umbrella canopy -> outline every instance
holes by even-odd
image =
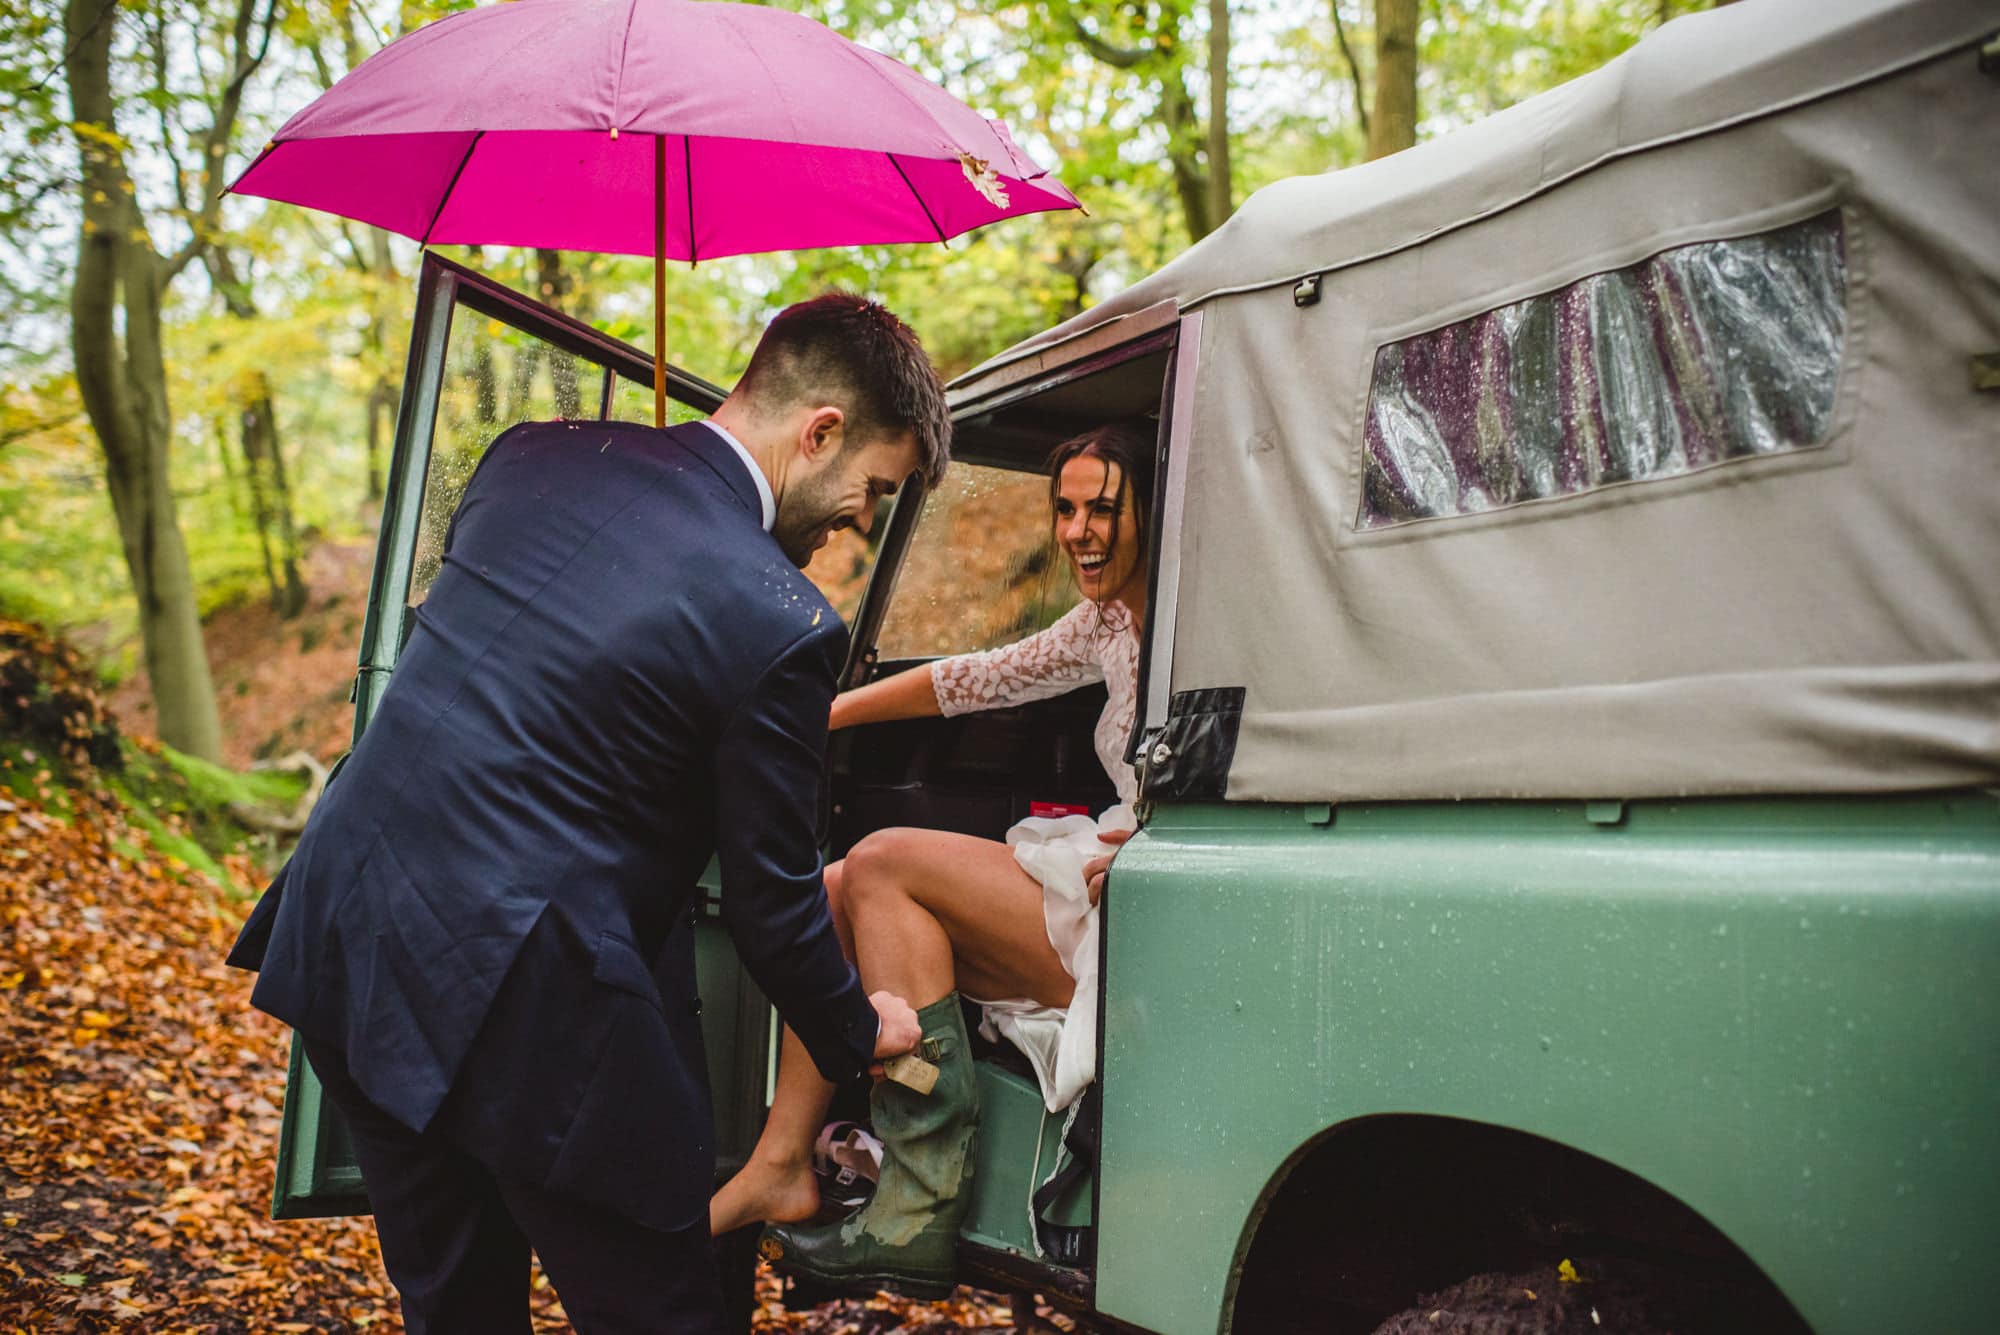
[[[455,13],[381,49],[285,124],[232,190],[335,212],[429,243],[517,245],[694,260],[781,249],[944,239],[1008,216],[1079,206],[1073,196],[1020,151],[1006,131],[904,66],[786,10],[708,0],[521,0]]]

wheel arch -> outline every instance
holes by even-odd
[[[1387,1114],[1358,1118],[1326,1128],[1299,1146],[1268,1179],[1240,1234],[1223,1300],[1220,1330],[1273,1335],[1292,1330],[1370,1332],[1384,1320],[1475,1274],[1547,1271],[1572,1258],[1589,1279],[1592,1266],[1657,1276],[1685,1274],[1729,1303],[1705,1314],[1706,1328],[1809,1335],[1810,1329],[1783,1293],[1742,1248],[1687,1203],[1635,1173],[1572,1146],[1505,1126],[1439,1115]]]

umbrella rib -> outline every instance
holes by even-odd
[[[907,173],[894,153],[884,154],[895,168],[935,231],[941,245],[946,244],[947,239],[936,219],[929,208],[927,203],[911,181]]]
[[[485,131],[475,131],[465,152],[441,195],[431,218],[419,239],[422,244],[430,245],[430,236],[449,201],[455,187],[478,144],[483,137]]]
[[[697,253],[694,216],[694,196],[692,180],[691,145],[691,136],[683,134],[684,160],[684,192],[687,203],[687,212],[689,259],[691,267],[697,263]]]

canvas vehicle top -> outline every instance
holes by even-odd
[[[1990,5],[1845,3],[1765,6],[1669,24],[1610,67],[1391,160],[1262,190],[1223,229],[1153,277],[961,380],[956,401],[967,405],[1162,302],[1202,318],[1185,453],[1171,661],[1171,692],[1241,692],[1237,744],[1213,786],[1234,799],[1312,800],[1893,791],[1987,781],[2000,761],[2000,489],[1994,488],[1994,398],[1974,390],[1978,358],[1994,350],[1995,175],[1977,165],[1994,120],[1994,84],[1964,52],[1994,25]]]
[[[1161,273],[954,382],[958,462],[936,492],[907,488],[851,596],[849,685],[930,657],[1000,644],[1060,615],[1073,597],[1051,571],[1042,462],[1054,442],[1114,414],[1156,414],[1161,455],[1137,729],[1145,829],[1117,855],[1104,903],[1097,1160],[1052,1207],[1030,1201],[1062,1156],[1063,1128],[1003,1051],[984,1058],[977,1200],[960,1252],[969,1279],[1053,1295],[1095,1320],[1159,1332],[1364,1330],[1473,1274],[1546,1275],[1524,1291],[1708,1303],[1674,1329],[1979,1329],[2000,1293],[1976,1262],[2000,1232],[2000,568],[2000,181],[1989,162],[2000,97],[2000,17],[1975,0],[1761,0],[1673,21],[1603,70],[1457,133],[1364,168],[1277,184]],[[443,261],[428,259],[362,672],[361,715],[393,665],[403,613],[472,460],[496,431],[471,392],[481,354],[547,390],[513,415],[643,416],[646,359]],[[1036,807],[1109,803],[1088,739],[1101,692],[1012,709],[849,730],[832,746],[828,854],[885,825],[922,825],[993,836]],[[704,1015],[725,1168],[752,1143],[770,1082],[770,1016],[710,921],[702,934]],[[335,1138],[315,1136],[308,1081],[289,1106],[280,1210],[354,1208]],[[675,391],[696,412],[721,392],[684,376]],[[1558,1286],[1564,1259],[1597,1289]]]

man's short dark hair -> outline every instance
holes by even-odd
[[[789,407],[809,399],[843,409],[846,437],[852,443],[911,432],[918,447],[918,471],[927,485],[934,485],[948,464],[951,429],[941,383],[913,331],[884,306],[850,293],[834,291],[788,307],[768,324],[739,386],[752,403]]]

